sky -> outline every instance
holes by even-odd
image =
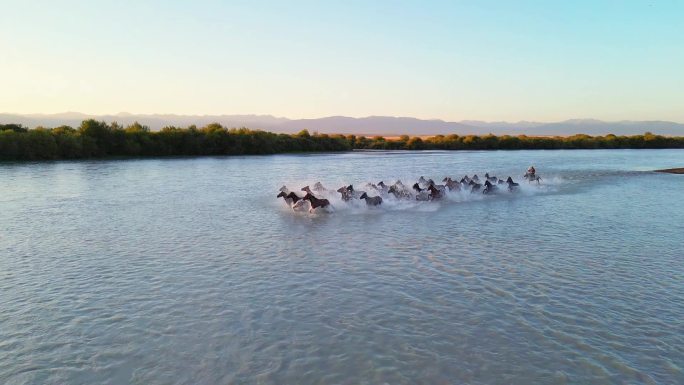
[[[593,118],[607,120],[667,120],[684,122],[684,1],[601,1],[485,1],[308,0],[190,1],[66,1],[0,0],[0,113],[52,113],[75,111],[86,113],[265,114],[293,118],[312,118],[336,115],[359,117],[377,115],[418,117],[423,119],[509,121],[555,121],[573,118]]]

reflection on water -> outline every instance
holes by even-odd
[[[656,151],[558,151],[387,153],[12,164],[0,164],[0,384],[180,384],[259,383],[334,384],[684,383],[684,265],[681,258],[684,235],[683,177],[646,171],[683,165],[683,150]],[[486,173],[517,178],[532,163],[545,180],[543,186],[523,185],[522,192],[491,197],[456,195],[440,203],[408,204],[388,201],[380,210],[336,202],[333,215],[295,214],[275,197],[280,186],[299,187],[319,180],[328,188],[399,179],[414,182],[420,174],[436,179]]]

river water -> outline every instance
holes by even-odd
[[[0,384],[561,384],[565,383],[648,384],[683,384],[684,372],[684,175],[657,174],[648,170],[684,166],[683,150],[400,152],[0,164]],[[531,163],[543,178],[541,186],[523,184],[516,194],[454,194],[439,203],[402,203],[389,200],[372,210],[357,202],[350,206],[332,198],[334,213],[295,213],[275,197],[283,183],[294,190],[317,181],[334,188],[351,183],[361,190],[366,181],[412,182],[422,175],[436,179],[486,173],[518,179]]]

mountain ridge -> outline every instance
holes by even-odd
[[[523,121],[513,122],[497,121],[493,122],[473,120],[447,121],[440,119],[422,119],[410,117],[376,116],[359,117],[331,116],[318,118],[292,119],[270,115],[244,114],[200,115],[160,114],[136,114],[121,112],[114,114],[94,115],[70,111],[56,114],[22,114],[0,113],[0,123],[17,123],[33,128],[37,126],[54,127],[62,125],[78,126],[83,119],[96,119],[128,125],[136,121],[155,130],[171,125],[185,127],[191,125],[202,126],[216,122],[228,127],[244,127],[275,132],[292,133],[305,129],[314,132],[333,134],[377,135],[392,136],[401,135],[422,136],[443,134],[474,135],[494,134],[499,135],[524,135],[563,136],[577,134],[600,135],[610,134],[623,135],[642,134],[647,131],[662,135],[684,135],[684,124],[675,122],[655,120],[635,121],[626,120],[618,121],[605,121],[588,118],[569,119],[557,122],[545,122]]]

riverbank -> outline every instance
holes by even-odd
[[[678,174],[684,174],[684,168],[670,168],[672,169],[667,169],[655,170],[655,172],[665,173]]]
[[[124,127],[115,123],[109,124],[92,120],[84,120],[78,128],[67,126],[29,129],[17,124],[0,124],[0,160],[37,160],[82,159],[122,157],[212,156],[221,155],[258,155],[284,153],[323,152],[339,152],[355,150],[512,150],[601,149],[653,149],[684,148],[684,137],[669,137],[646,133],[642,135],[624,136],[609,135],[601,136],[592,136],[580,134],[563,137],[472,135],[438,135],[425,138],[405,135],[394,137],[344,135],[312,134],[305,130],[295,134],[285,134],[239,128],[228,128],[215,123],[204,127],[166,127],[157,132],[137,123]]]

